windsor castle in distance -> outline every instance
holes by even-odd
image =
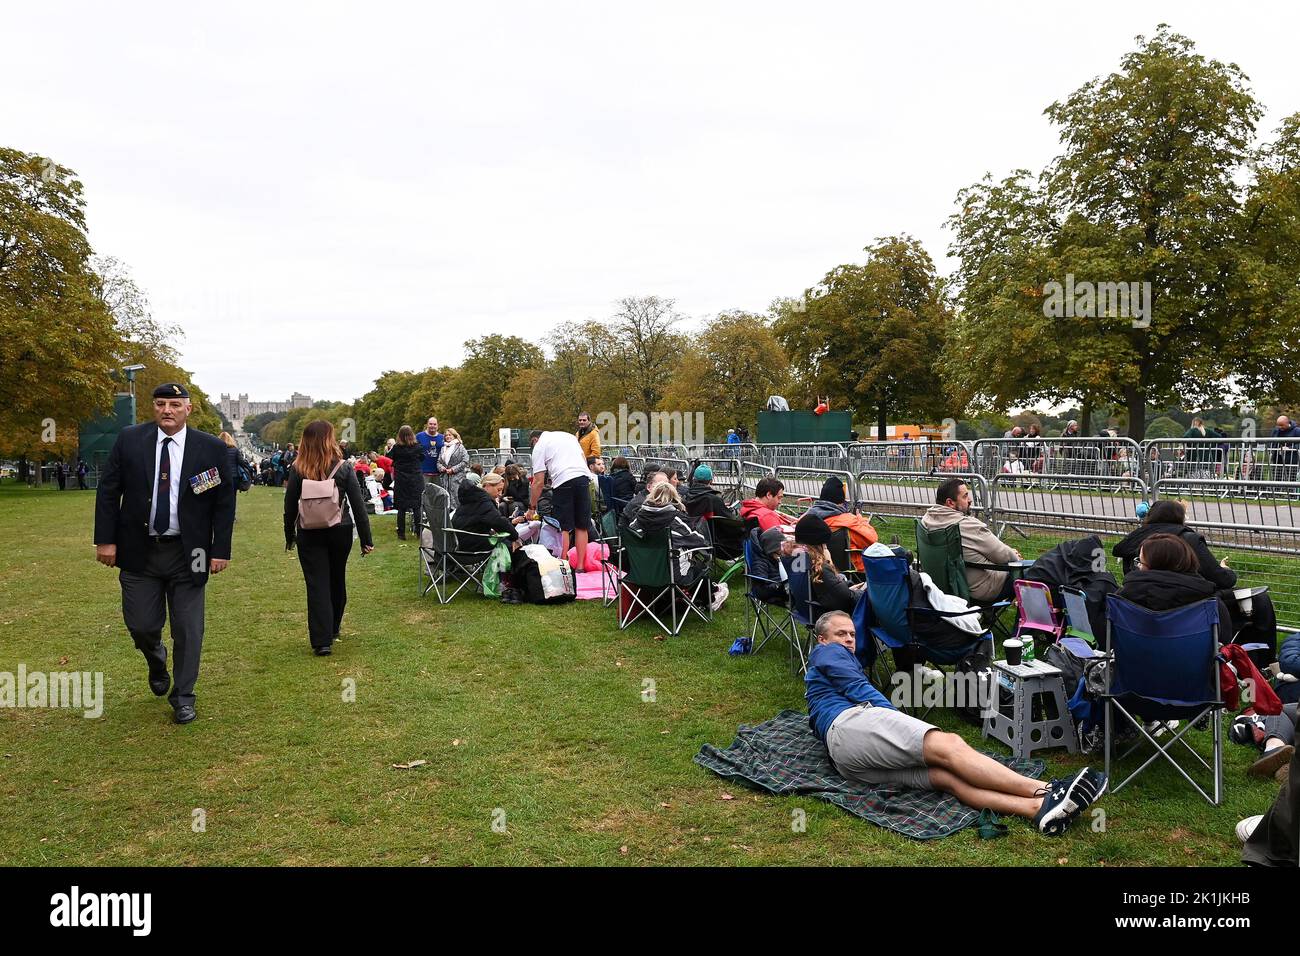
[[[237,399],[222,393],[218,406],[227,419],[233,422],[241,422],[250,417],[269,412],[286,412],[292,409],[312,407],[312,400],[310,396],[294,392],[289,401],[250,402],[247,393],[239,395]]]

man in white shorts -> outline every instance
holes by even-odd
[[[945,791],[971,807],[1028,818],[1043,834],[1058,835],[1106,790],[1106,774],[1087,768],[1048,784],[1019,774],[995,760],[974,750],[962,738],[899,711],[871,684],[855,655],[856,639],[852,618],[840,611],[821,614],[816,623],[817,642],[809,659],[805,678],[810,726],[826,744],[831,761],[842,776],[863,783]]]

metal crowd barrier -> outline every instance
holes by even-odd
[[[849,472],[840,470],[777,465],[775,469],[775,476],[783,483],[785,499],[782,508],[788,512],[801,514],[809,504],[818,499],[823,486],[828,478],[837,477],[844,483],[846,500],[851,505],[856,506],[857,502],[855,484],[852,476]]]
[[[1264,482],[1289,483],[1294,486],[1300,479],[1300,440],[1273,438],[1207,438],[1203,439],[1152,439],[1143,443],[1142,457],[1148,481],[1183,478],[1198,480],[1222,479],[1226,481],[1257,483]],[[1293,496],[1300,490],[1292,488]]]
[[[888,524],[891,519],[913,519],[921,516],[934,504],[937,486],[950,478],[959,478],[967,484],[972,496],[971,513],[991,524],[992,500],[988,481],[981,475],[973,472],[959,473],[939,473],[909,476],[907,481],[899,481],[898,472],[885,470],[863,470],[857,474],[854,484],[854,500],[859,509],[874,523]]]
[[[954,474],[972,472],[972,448],[970,442],[955,440],[893,440],[878,442],[855,442],[846,446],[847,468],[854,473],[865,471],[897,473],[901,476],[923,476],[937,473]]]
[[[791,443],[789,444],[772,444],[759,446],[762,463],[774,467],[825,469],[837,471],[847,471],[847,454],[844,445],[839,443]]]
[[[738,496],[742,501],[756,495],[756,484],[764,477],[775,476],[776,472],[775,468],[761,463],[742,459],[738,464],[739,474],[739,485]]]
[[[1147,500],[1147,487],[1140,478],[1132,476],[1105,477],[1093,475],[1056,475],[1048,477],[1000,472],[989,483],[992,493],[993,529],[1001,537],[1008,527],[1027,537],[1026,528],[1049,532],[1062,537],[1096,534],[1104,536],[1126,535],[1140,524],[1136,511],[1138,502]]]

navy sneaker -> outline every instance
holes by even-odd
[[[1034,826],[1042,833],[1052,836],[1060,836],[1082,812],[1105,792],[1108,781],[1105,773],[1085,767],[1071,778],[1060,778],[1052,780],[1048,786],[1039,792],[1044,796],[1042,806],[1033,819]]]

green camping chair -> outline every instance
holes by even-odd
[[[1001,613],[1013,603],[1009,600],[982,602],[972,598],[965,570],[970,567],[987,570],[1011,571],[1007,565],[990,565],[967,561],[964,557],[959,524],[939,529],[926,529],[919,518],[915,522],[917,559],[921,569],[930,576],[936,586],[946,594],[958,596],[970,604],[981,608],[985,624],[1004,639],[1011,634],[1000,621]]]
[[[680,556],[711,551],[708,547],[689,549],[673,548],[668,531],[641,536],[626,530],[619,536],[618,627],[623,630],[642,615],[648,615],[667,635],[677,635],[692,612],[705,621],[711,620],[710,556],[699,577],[689,581],[683,579],[679,566]]]

